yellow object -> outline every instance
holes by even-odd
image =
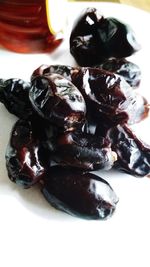
[[[63,32],[66,22],[66,15],[65,10],[66,12],[65,3],[66,5],[66,0],[46,0],[46,10],[47,20],[50,31],[53,35],[55,35],[60,32]]]
[[[120,3],[132,5],[132,6],[137,7],[143,9],[147,11],[150,11],[150,0],[120,0]]]

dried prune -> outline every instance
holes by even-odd
[[[15,115],[20,118],[26,118],[32,115],[33,111],[32,106],[29,100],[29,91],[31,87],[31,84],[28,82],[23,81],[25,80],[15,78],[14,79],[2,80],[0,82],[0,102],[2,102],[5,106],[9,112]]]
[[[81,217],[87,219],[106,219],[110,217],[114,213],[118,199],[118,198],[114,191],[107,181],[96,175],[91,173],[84,173],[76,171],[77,170],[66,169],[59,166],[55,166],[50,168],[45,182],[42,190],[43,194],[47,200],[52,206],[56,208],[72,215]]]
[[[111,150],[110,143],[106,138],[96,136],[96,135],[87,134],[79,131],[69,132],[62,133],[49,140],[49,147],[52,152],[52,159],[61,164],[62,165],[67,165],[75,167],[86,170],[104,169],[106,170],[111,169],[116,159],[116,154]]]
[[[127,125],[136,123],[140,121],[148,115],[149,107],[147,100],[130,87],[130,85],[119,75],[100,68],[80,67],[76,68],[63,65],[43,65],[34,71],[31,77],[31,83],[27,83],[20,79],[12,79],[6,80],[0,79],[0,100],[8,109],[12,113],[24,119],[18,121],[13,128],[8,146],[6,152],[6,166],[10,180],[26,188],[40,182],[43,194],[50,204],[55,207],[72,215],[79,216],[88,219],[104,219],[110,217],[115,210],[118,199],[111,186],[104,180],[94,174],[87,172],[100,169],[109,170],[114,167],[136,176],[144,176],[150,174],[150,147],[139,140]],[[87,20],[87,24],[93,25],[91,21],[95,19],[91,13]],[[118,70],[118,74],[126,60],[115,60],[121,64]],[[109,44],[114,44],[111,39]],[[53,162],[56,166],[51,167]],[[100,17],[102,21],[106,19]],[[128,51],[132,49],[128,46]]]
[[[49,76],[38,76],[32,80],[32,86],[29,95],[30,100],[33,106],[39,115],[53,123],[59,127],[63,127],[67,130],[73,128],[82,123],[85,119],[86,109],[86,105],[83,97],[79,90],[68,80],[62,76],[58,74],[53,74]]]
[[[141,176],[141,177],[149,174],[150,172],[150,146],[145,144],[139,139],[137,137],[132,131],[131,129],[126,126],[127,125],[121,126],[120,125],[110,130],[110,133],[109,133],[112,144],[112,149],[117,153],[118,159],[116,162],[116,167],[125,171],[126,172],[136,176]]]
[[[88,8],[79,18],[73,28],[70,37],[70,51],[73,56],[77,62],[81,66],[92,66],[101,63],[106,59],[112,57],[120,58],[129,56],[140,49],[140,47],[135,38],[135,35],[133,31],[130,26],[114,18],[109,17],[105,18],[94,8]]]
[[[115,125],[119,124],[128,123],[135,123],[140,120],[148,114],[148,109],[146,108],[145,101],[135,90],[132,90],[128,83],[124,79],[118,75],[101,69],[92,68],[81,68],[79,72],[73,77],[73,82],[81,92],[86,102],[87,108],[87,112],[93,119],[97,119],[102,125],[106,125],[111,128]]]
[[[35,77],[43,75],[46,76],[44,75],[48,76],[55,73],[55,74],[59,74],[62,75],[62,76],[70,81],[72,81],[72,77],[75,72],[76,74],[79,70],[79,68],[75,67],[68,66],[64,65],[41,65],[40,67],[35,70],[34,71],[31,76],[31,80],[33,80]]]
[[[131,87],[136,88],[140,85],[141,79],[141,71],[138,65],[125,59],[125,58],[112,58],[105,60],[103,63],[98,66],[95,67],[103,69],[117,74],[121,76],[128,82]]]
[[[48,150],[43,147],[42,141],[43,135],[42,128],[40,124],[37,127],[35,120],[31,121],[27,120],[20,120],[15,123],[13,128],[8,146],[6,152],[6,166],[10,180],[26,188],[30,187],[34,184],[38,182],[45,174],[46,170],[50,165],[50,155]],[[38,122],[39,123],[39,119]]]

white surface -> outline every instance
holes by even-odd
[[[78,267],[83,266],[90,267],[94,266],[108,267],[112,266],[119,267],[135,266],[138,267],[146,267],[150,266],[149,250],[150,230],[150,179],[146,178],[137,178],[124,174],[116,172],[99,172],[102,177],[108,180],[116,192],[120,199],[116,212],[113,217],[106,221],[87,221],[75,218],[51,208],[40,193],[38,187],[28,190],[22,190],[8,180],[5,167],[4,155],[11,128],[15,120],[14,116],[9,114],[0,104],[0,266],[5,267],[25,267],[29,266],[40,267]],[[100,9],[104,15],[113,16],[123,20],[130,24],[133,28],[142,46],[142,50],[132,57],[133,61],[140,65],[143,73],[143,78],[140,91],[150,100],[150,76],[149,72],[150,56],[150,40],[149,36],[150,14],[131,7],[121,5],[105,3],[92,3],[78,3],[70,5],[68,13],[69,17],[68,21],[71,29],[72,22],[78,13],[83,7],[94,6]],[[33,70],[40,65],[45,63],[52,64],[75,64],[69,53],[68,46],[68,39],[66,36],[66,40],[52,55],[23,55],[0,50],[0,77],[4,78],[17,77],[23,78],[28,80]],[[136,128],[145,141],[150,144],[149,130],[150,120],[145,120],[142,124],[138,124]]]

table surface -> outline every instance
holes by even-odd
[[[150,0],[102,0],[102,2],[116,2],[126,4],[140,8],[149,12],[150,12]],[[81,1],[79,0],[68,0],[71,1]],[[99,0],[92,0],[95,1],[101,1]]]

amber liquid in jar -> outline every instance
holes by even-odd
[[[8,49],[13,51],[22,53],[45,52],[52,52],[62,41],[62,33],[52,34],[48,26],[46,11],[46,1],[44,0],[0,0],[0,45]]]

